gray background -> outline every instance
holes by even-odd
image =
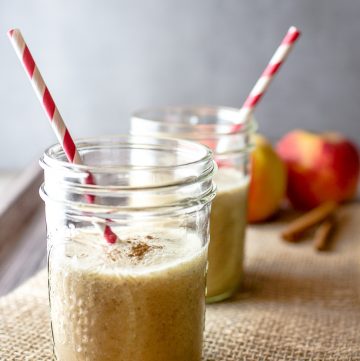
[[[10,27],[20,27],[74,137],[127,132],[130,112],[140,107],[171,104],[218,104],[232,106],[240,106],[289,26],[294,24],[304,31],[302,37],[256,112],[261,131],[274,140],[295,127],[317,130],[339,129],[359,142],[360,136],[360,1],[354,0],[113,0],[102,1],[76,0],[0,0],[0,169],[19,169],[37,157],[45,147],[55,142],[55,138],[31,87],[7,39],[6,32]]]

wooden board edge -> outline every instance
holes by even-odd
[[[36,162],[29,166],[22,172],[9,184],[8,188],[3,190],[0,194],[1,199],[0,204],[0,245],[6,242],[7,238],[13,239],[14,233],[21,229],[23,224],[31,217],[35,210],[41,203],[41,199],[39,195],[39,188],[43,180],[43,172],[38,163]]]

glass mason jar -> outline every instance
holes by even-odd
[[[183,107],[169,107],[139,111],[134,113],[131,123],[131,134],[137,135],[160,136],[168,136],[192,140],[209,146],[212,150],[219,169],[214,178],[217,188],[217,194],[212,205],[210,225],[209,264],[207,279],[207,302],[215,302],[223,300],[234,294],[241,284],[243,276],[244,239],[247,216],[247,196],[249,180],[250,135],[256,130],[256,124],[252,116],[244,120],[239,109],[222,107]]]
[[[46,179],[40,190],[41,196],[45,200],[48,241],[49,296],[55,359],[61,361],[114,361],[118,360],[147,361],[201,360],[205,305],[205,280],[206,276],[210,205],[215,193],[212,177],[216,167],[209,149],[198,144],[179,140],[121,136],[112,138],[82,140],[77,142],[77,147],[85,165],[69,164],[60,145],[55,145],[46,150],[40,161]],[[105,226],[117,235],[117,242],[109,243],[104,237]]]

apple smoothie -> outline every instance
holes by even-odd
[[[247,218],[247,193],[249,180],[244,174],[232,168],[219,168],[218,172],[213,179],[217,186],[217,193],[212,205],[210,220],[210,227],[209,262],[207,282],[207,302],[215,302],[224,299],[232,295],[240,285],[243,277],[243,268],[244,246],[245,230]]]
[[[103,239],[90,228],[74,234],[68,242],[55,239],[49,253],[49,281],[52,327],[56,360],[64,361],[201,361],[205,305],[204,299],[207,247],[202,245],[200,238],[189,230],[160,230],[155,232],[135,231],[124,233],[124,229],[117,233],[123,235],[117,245],[104,245]]]
[[[245,116],[242,109],[218,106],[188,106],[171,106],[138,110],[133,114],[131,122],[131,134],[138,136],[163,136],[190,140],[208,146],[211,150],[219,168],[213,179],[217,186],[216,198],[212,201],[210,222],[209,266],[207,280],[207,302],[214,302],[223,300],[233,295],[240,285],[243,275],[244,236],[247,220],[247,194],[249,179],[251,144],[251,135],[257,130],[257,124],[252,114]]]

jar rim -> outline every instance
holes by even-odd
[[[76,141],[80,155],[89,156],[105,150],[106,158],[94,158],[95,166],[74,164],[65,161],[65,153],[60,144],[56,144],[48,148],[40,160],[40,164],[45,172],[45,182],[40,190],[41,197],[45,200],[49,200],[66,205],[75,212],[85,210],[101,211],[105,209],[115,217],[115,213],[125,213],[134,209],[142,209],[145,213],[150,209],[185,208],[196,205],[207,203],[213,198],[216,190],[212,181],[212,177],[217,168],[212,156],[212,151],[206,146],[190,141],[171,138],[122,135],[81,139]],[[147,157],[143,158],[143,150],[155,153],[149,156],[156,161],[147,165]],[[174,148],[178,151],[169,157],[159,158],[159,165],[157,157]],[[138,163],[136,156],[134,162],[131,157],[133,149],[140,150],[140,158]],[[136,202],[129,204],[120,202],[137,195]],[[95,182],[85,182],[90,173],[95,178]],[[98,201],[89,203],[84,197],[91,196]],[[181,190],[174,199],[167,196],[172,195],[176,189]],[[129,179],[140,180],[133,184],[129,183]],[[115,164],[105,162],[110,161],[115,160]],[[146,177],[148,171],[151,177]]]
[[[207,146],[189,140],[179,139],[171,137],[156,136],[141,136],[120,134],[118,135],[109,135],[94,137],[82,138],[75,140],[75,144],[78,150],[81,150],[83,146],[100,145],[117,146],[121,145],[125,148],[133,145],[145,147],[160,145],[155,143],[151,143],[151,139],[162,142],[167,142],[167,144],[171,144],[175,147],[167,150],[174,150],[176,145],[178,149],[187,147],[194,155],[196,151],[201,152],[201,156],[193,160],[173,165],[144,165],[140,166],[108,164],[104,165],[91,165],[71,163],[65,160],[59,160],[60,156],[65,156],[65,152],[60,144],[56,143],[48,147],[44,152],[39,162],[41,167],[45,169],[49,167],[60,170],[67,170],[82,173],[96,172],[99,173],[116,173],[127,169],[146,170],[154,169],[159,170],[164,170],[177,169],[207,162],[212,160],[213,154],[212,150]]]
[[[133,113],[132,118],[142,120],[154,124],[166,124],[172,127],[172,133],[188,139],[197,140],[211,136],[218,136],[242,134],[251,133],[255,132],[257,128],[257,124],[252,114],[244,118],[243,114],[240,108],[229,107],[225,106],[203,105],[175,105],[177,106],[167,105],[169,106],[150,107],[137,110]],[[222,121],[222,123],[206,123],[192,122],[192,119],[198,120],[207,116],[213,116]],[[186,116],[189,116],[189,122],[180,121],[174,122],[169,122],[170,116],[176,116],[183,121]],[[194,135],[194,129],[200,130]]]
[[[65,153],[60,144],[56,144],[48,148],[40,159],[40,165],[44,170],[46,174],[56,174],[63,187],[69,192],[80,194],[100,195],[104,196],[112,194],[113,196],[120,197],[126,194],[142,191],[146,192],[170,190],[174,187],[187,187],[193,184],[211,179],[217,168],[213,158],[211,149],[203,145],[190,141],[165,137],[151,137],[124,135],[114,135],[83,139],[79,139],[75,143],[78,147],[79,153],[103,149],[113,150],[106,147],[114,147],[118,150],[124,149],[163,151],[162,146],[168,151],[176,145],[179,153],[185,161],[191,155],[191,160],[168,165],[154,165],[138,166],[130,164],[132,159],[128,160],[129,164],[120,166],[107,164],[96,166],[70,163],[66,161]],[[113,184],[88,183],[86,180],[90,173],[94,176],[115,176],[117,181]],[[145,171],[154,175],[141,184],[126,184],[129,175],[142,179]],[[162,178],[162,174],[175,174],[174,178]],[[207,190],[196,196],[200,198],[206,194]],[[144,149],[140,146],[149,146]]]

